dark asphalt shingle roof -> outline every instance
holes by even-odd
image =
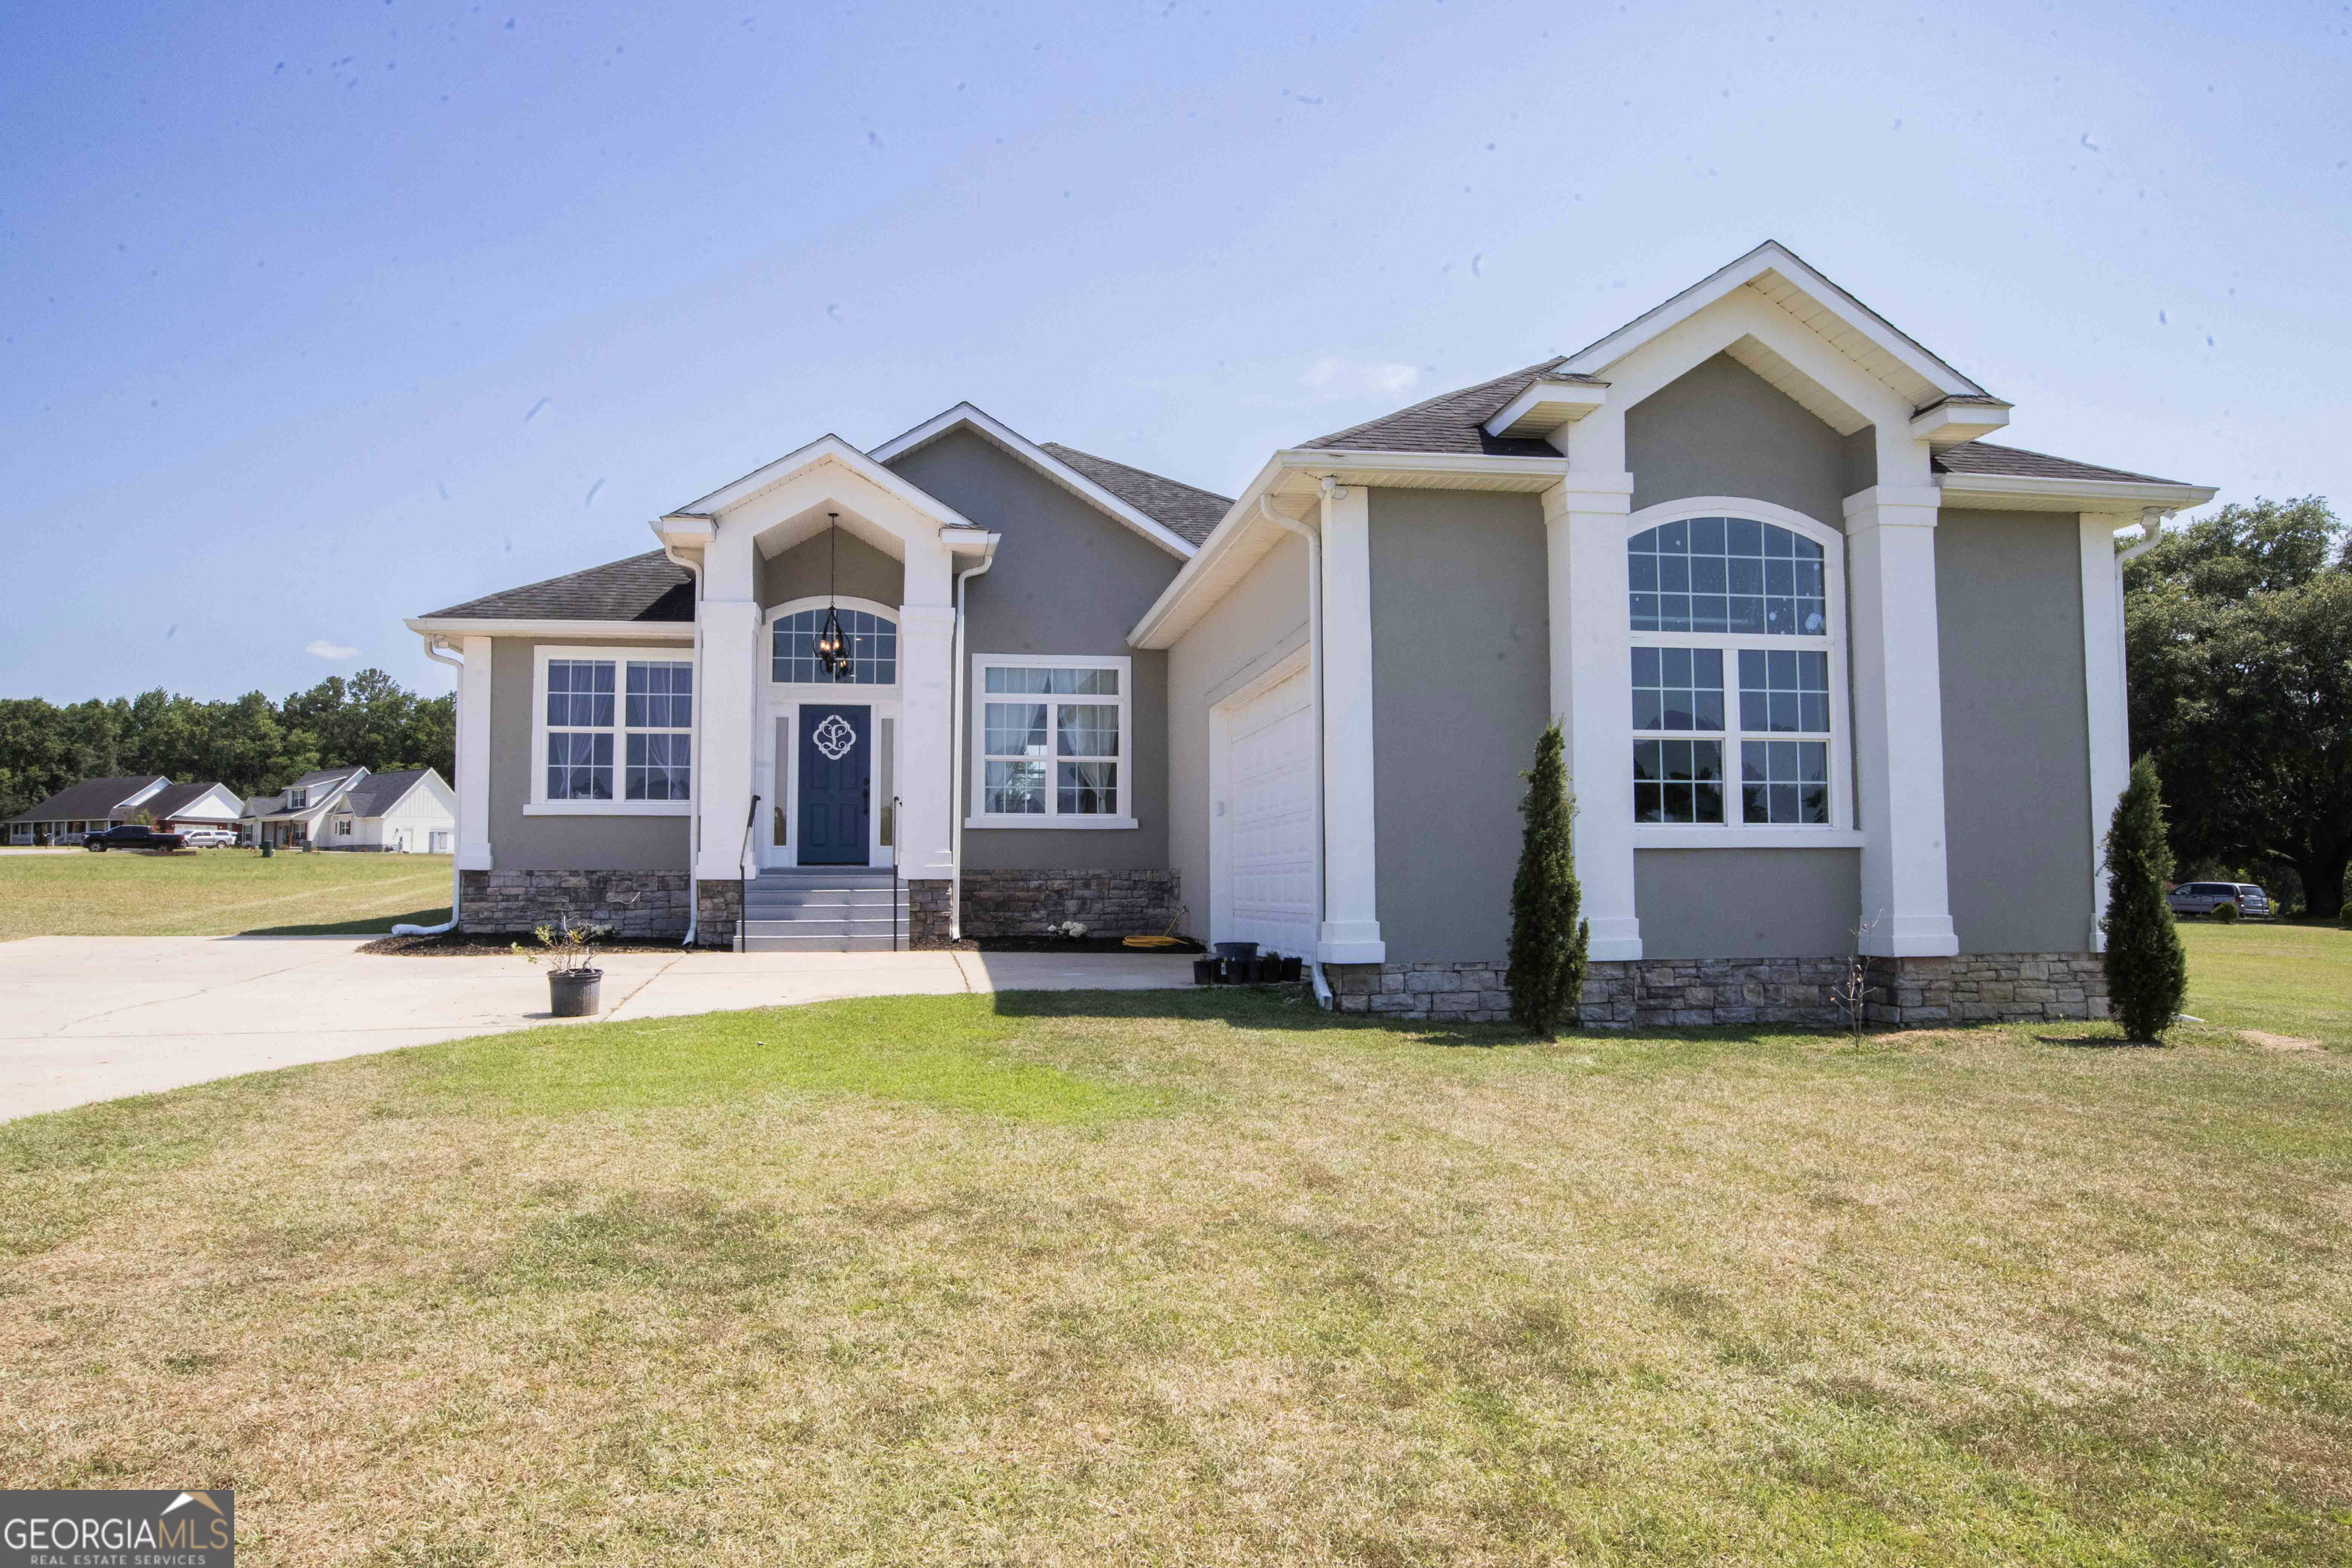
[[[2181,483],[2136,472],[2097,466],[2022,449],[1972,441],[1948,447],[1934,455],[1934,470],[1943,473],[2168,484]]]
[[[1042,449],[1113,495],[1195,545],[1204,541],[1233,504],[1232,499],[1153,473],[1055,443],[1042,443]]]
[[[338,804],[337,809],[360,817],[379,817],[398,801],[429,769],[418,769],[371,774],[353,786]]]
[[[72,785],[7,821],[16,822],[104,819],[131,795],[160,780],[161,774],[86,780]]]
[[[1399,411],[1301,444],[1310,449],[1377,450],[1557,458],[1561,454],[1545,439],[1528,437],[1494,437],[1482,426],[1536,380],[1549,378],[1591,384],[1593,377],[1559,373],[1567,356],[1556,357],[1478,384],[1441,395]]]
[[[432,613],[434,618],[561,620],[690,623],[694,617],[691,574],[656,551],[497,593]]]
[[[1560,454],[1547,440],[1488,437],[1482,426],[1538,378],[1590,381],[1591,377],[1558,375],[1558,367],[1566,360],[1556,358],[1468,388],[1444,394],[1391,415],[1302,444],[1308,448],[1555,457]],[[1937,472],[2119,482],[2175,483],[2146,475],[1979,441],[1959,444],[1936,454],[1934,467]]]

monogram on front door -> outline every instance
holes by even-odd
[[[798,859],[804,865],[866,865],[870,830],[869,739],[872,724],[869,706],[810,706],[801,708],[798,764],[800,847]]]

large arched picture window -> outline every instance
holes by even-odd
[[[1639,825],[1742,827],[1836,827],[1843,814],[1843,770],[1838,753],[1843,660],[1835,551],[1806,531],[1756,517],[1729,514],[1675,517],[1633,532],[1628,540],[1635,820]]]
[[[821,606],[780,616],[773,622],[772,680],[778,683],[876,685],[896,685],[896,623],[883,616],[862,609],[842,608],[837,611],[849,647],[852,664],[838,677],[826,673],[814,647],[822,632],[827,611]]]

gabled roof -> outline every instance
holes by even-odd
[[[1425,452],[1496,456],[1558,458],[1559,450],[1542,438],[1489,436],[1483,426],[1531,384],[1540,379],[1591,381],[1591,377],[1561,374],[1566,356],[1556,357],[1475,385],[1440,395],[1387,416],[1299,444],[1303,448],[1315,449]]]
[[[1041,449],[1197,546],[1216,525],[1234,502],[1230,498],[1055,442],[1045,442]]]
[[[659,550],[484,596],[436,612],[422,619],[543,620],[690,623],[694,617],[691,574]]]
[[[162,774],[85,780],[72,785],[6,821],[20,822],[100,819],[150,790],[169,787],[169,779]]]
[[[353,785],[337,804],[338,809],[359,817],[380,817],[395,805],[421,781],[436,771],[426,768],[373,773]]]
[[[972,430],[1057,484],[1181,559],[1189,559],[1198,543],[1101,481],[1024,437],[969,402],[961,403],[874,448],[868,457],[887,465],[961,428]]]
[[[366,770],[356,765],[312,771],[299,777],[289,787],[316,787],[339,782]]]
[[[223,785],[215,782],[168,785],[139,804],[139,808],[151,812],[159,822],[188,808],[215,791],[228,794],[232,803],[237,798]]]

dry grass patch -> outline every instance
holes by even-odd
[[[2081,1051],[1994,1029],[1871,1039],[1757,1035],[1562,1041],[1341,1021],[1266,997],[1147,994],[919,999],[541,1032],[332,1064],[0,1127],[0,1470],[22,1485],[234,1483],[255,1563],[795,1561],[1007,1563],[2315,1562],[2352,1553],[2351,1077],[2338,1054],[2250,1051],[2215,1029],[2167,1051]]]

